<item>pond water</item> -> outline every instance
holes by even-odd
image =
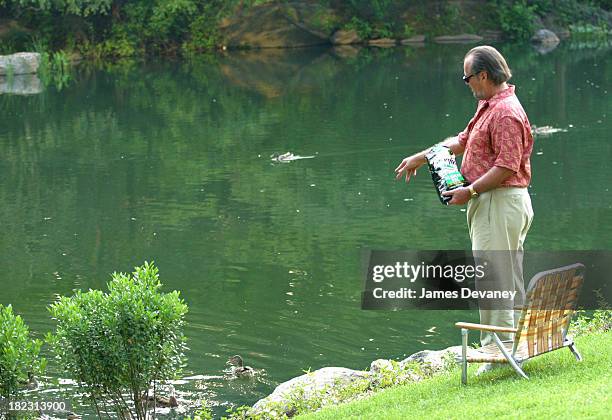
[[[250,404],[271,392],[274,386],[307,370],[334,365],[364,370],[376,358],[401,358],[416,351],[460,344],[460,335],[453,325],[456,320],[478,321],[476,312],[428,311],[361,311],[361,250],[468,249],[470,245],[463,208],[442,206],[424,169],[410,185],[395,181],[393,170],[403,158],[463,129],[475,111],[476,102],[462,80],[462,59],[469,45],[389,49],[314,49],[237,53],[186,63],[163,61],[78,67],[70,84],[59,89],[52,85],[36,96],[0,95],[0,215],[3,225],[0,259],[0,304],[12,304],[39,337],[54,327],[46,306],[75,289],[104,288],[113,271],[130,271],[145,260],[156,261],[165,290],[179,290],[188,305],[188,364],[185,376],[204,375],[175,386],[183,399],[196,406],[202,397],[222,412],[230,405]],[[498,46],[515,72],[512,81],[533,125],[567,130],[535,139],[531,193],[536,216],[525,247],[534,250],[610,249],[612,245],[611,118],[612,55],[609,48],[581,49],[567,44],[544,56],[525,46]],[[257,381],[233,381],[221,378],[227,357],[240,353],[248,364],[267,373]],[[278,163],[271,156],[288,152],[314,158]],[[50,375],[63,377],[50,362]]]

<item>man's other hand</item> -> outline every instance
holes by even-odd
[[[450,196],[452,197],[448,204],[453,205],[462,205],[467,203],[471,199],[471,194],[468,188],[464,187],[460,187],[450,191],[446,191],[441,194],[444,196]]]

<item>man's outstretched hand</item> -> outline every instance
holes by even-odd
[[[411,177],[416,175],[418,168],[423,164],[418,157],[414,156],[404,158],[396,169],[395,168],[396,178],[399,180],[402,176],[405,171],[406,182],[408,183]]]

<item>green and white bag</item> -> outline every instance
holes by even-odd
[[[426,156],[432,179],[440,200],[443,204],[447,205],[451,198],[450,196],[443,196],[442,193],[451,190],[468,185],[468,183],[460,172],[456,162],[455,156],[447,146],[437,145],[430,149]]]

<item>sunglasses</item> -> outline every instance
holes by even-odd
[[[465,84],[469,84],[470,79],[476,75],[474,74],[472,74],[468,76],[462,76],[462,78],[465,83]]]

